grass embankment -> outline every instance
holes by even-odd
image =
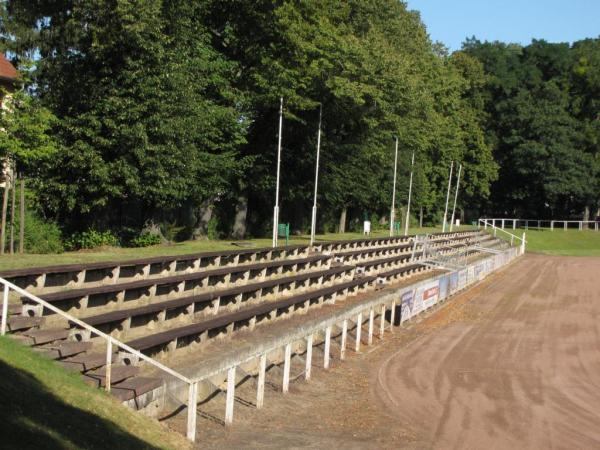
[[[0,448],[28,449],[55,448],[115,449],[120,448],[134,449],[149,448],[189,448],[188,444],[184,437],[167,429],[155,421],[123,406],[103,391],[89,387],[83,381],[80,375],[68,372],[53,361],[43,358],[28,348],[8,338],[0,337],[0,378],[2,382],[0,408]]]
[[[0,271],[21,268],[65,264],[71,264],[132,259],[164,255],[174,255],[219,250],[230,250],[242,247],[249,248],[271,247],[271,239],[250,239],[241,241],[221,240],[201,240],[153,246],[144,248],[107,248],[90,251],[67,252],[60,254],[49,254],[41,255],[35,254],[13,255],[6,255],[0,256]],[[352,233],[334,234],[317,235],[317,241],[325,241],[351,239],[358,239],[364,236],[360,233]],[[289,245],[307,245],[310,241],[310,236],[306,235],[291,236]],[[440,232],[441,228],[427,227],[429,228],[414,228],[409,230],[409,234]],[[383,237],[389,235],[389,231],[385,230],[372,232],[371,237]],[[279,238],[280,245],[285,245],[285,239]],[[472,227],[462,227],[459,229],[469,229]]]

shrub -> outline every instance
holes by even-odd
[[[207,235],[208,239],[212,240],[216,240],[219,239],[219,234],[218,227],[219,223],[217,217],[213,215],[209,221],[207,225]]]
[[[163,241],[159,235],[145,232],[139,235],[131,240],[129,245],[132,247],[146,247],[159,244]]]
[[[86,231],[74,233],[70,238],[65,241],[65,246],[68,250],[89,249],[105,246],[119,246],[119,239],[109,230],[101,231],[90,229]]]
[[[60,229],[56,222],[41,219],[41,218],[32,211],[27,211],[25,215],[24,246],[27,253],[41,254],[54,253],[62,253],[64,250]],[[15,233],[18,241],[19,226],[18,221],[15,225]],[[15,247],[18,248],[18,242],[16,242]]]

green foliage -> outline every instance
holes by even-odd
[[[61,253],[65,250],[63,245],[61,231],[57,223],[49,220],[43,220],[35,213],[27,210],[25,216],[24,239],[24,248],[27,253],[42,254]],[[15,228],[15,233],[18,234],[19,226],[19,221],[16,219]]]
[[[91,249],[108,246],[119,246],[119,241],[116,235],[109,230],[101,231],[90,229],[82,232],[76,232],[67,239],[65,241],[65,248],[70,251],[84,249]]]
[[[142,233],[130,241],[129,244],[132,247],[146,247],[161,244],[162,241],[159,235],[146,232],[147,233]]]
[[[213,240],[219,239],[220,235],[218,230],[219,222],[217,217],[213,215],[209,221],[208,220],[207,229],[207,235],[208,239]]]
[[[596,95],[600,90],[600,84],[591,67],[600,68],[600,40],[584,40],[571,47],[567,44],[551,44],[544,41],[534,41],[526,47],[497,43],[482,43],[473,39],[466,42],[464,52],[481,61],[487,73],[487,80],[483,90],[472,100],[483,103],[486,113],[482,120],[482,126],[488,130],[486,139],[494,146],[495,158],[501,167],[499,179],[493,187],[493,212],[502,215],[536,217],[580,217],[585,206],[594,212],[600,200],[599,178],[600,130],[597,119],[600,110]]]
[[[41,105],[39,100],[23,91],[9,93],[0,88],[0,96],[5,96],[3,108],[0,108],[0,127],[3,131],[0,135],[0,157],[10,156],[15,162],[19,171],[35,171],[37,163],[43,159],[54,157],[58,151],[59,145],[52,132],[52,128],[57,124],[57,119],[49,110]]]

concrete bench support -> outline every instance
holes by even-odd
[[[313,338],[312,334],[307,337],[306,359],[305,372],[305,380],[309,380],[311,375],[312,361],[312,354]]]
[[[284,394],[289,392],[289,380],[290,374],[291,352],[291,343],[287,343],[285,347],[284,359],[283,382],[282,387],[282,391]]]
[[[227,370],[227,384],[226,399],[225,422],[226,425],[231,425],[233,421],[234,398],[235,394],[235,378],[236,368],[235,366]]]
[[[325,329],[325,334],[324,355],[324,368],[327,369],[329,368],[330,358],[330,353],[331,331],[331,326],[330,326]]]
[[[257,398],[256,405],[257,409],[261,409],[264,403],[264,389],[265,385],[266,365],[266,354],[262,354],[259,358],[259,366],[257,388]]]

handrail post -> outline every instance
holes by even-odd
[[[526,238],[526,234],[524,231],[522,235],[521,250],[521,254],[524,254],[525,252]]]
[[[4,284],[3,301],[2,308],[1,329],[0,333],[1,335],[5,335],[7,326],[8,304],[9,287],[8,284]]]
[[[187,439],[195,443],[196,431],[197,405],[197,388],[198,382],[193,382],[189,384],[188,399],[187,426]]]
[[[110,392],[111,386],[111,380],[112,358],[112,341],[107,339],[106,361],[105,382],[105,388],[107,392]]]

